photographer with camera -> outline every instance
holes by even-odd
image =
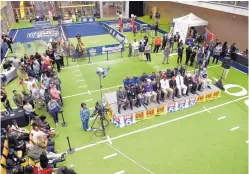
[[[90,111],[88,107],[87,107],[85,103],[82,103],[81,105],[80,116],[82,123],[82,124],[84,131],[89,131],[91,130],[88,126],[89,119],[90,115]]]

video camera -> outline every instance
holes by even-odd
[[[106,116],[104,115],[110,110],[108,109],[102,104],[97,101],[95,105],[95,109],[92,115],[90,116],[92,117],[96,115],[97,114],[101,116],[102,117]]]

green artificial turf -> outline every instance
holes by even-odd
[[[73,63],[70,57],[68,61],[69,66],[64,67],[60,73],[58,73],[62,83],[62,95],[64,99],[64,106],[63,108],[65,121],[68,123],[68,127],[55,127],[51,117],[46,113],[45,108],[39,109],[36,108],[36,112],[40,115],[45,114],[51,125],[60,133],[58,137],[53,138],[56,144],[56,151],[61,152],[67,151],[68,147],[66,137],[69,137],[72,148],[85,147],[71,155],[67,155],[65,162],[58,164],[69,166],[73,165],[77,173],[105,174],[114,173],[124,170],[124,173],[141,174],[151,173],[162,174],[168,173],[173,174],[244,174],[248,173],[248,144],[244,142],[248,140],[248,108],[244,102],[246,98],[237,101],[233,103],[227,103],[245,96],[232,96],[222,91],[221,97],[215,100],[199,104],[193,107],[172,113],[169,113],[122,128],[117,128],[111,122],[106,129],[106,134],[116,139],[112,141],[112,148],[108,143],[92,144],[104,140],[100,137],[93,136],[93,132],[85,132],[82,127],[79,114],[80,108],[80,103],[85,102],[92,113],[96,102],[100,100],[100,90],[99,78],[95,71],[99,67],[104,68],[109,66],[110,70],[106,78],[102,80],[102,86],[103,93],[110,92],[117,90],[126,76],[140,75],[144,72],[149,74],[154,71],[163,70],[176,67],[177,55],[171,56],[169,60],[170,64],[161,64],[163,54],[152,54],[152,63],[141,61],[134,57],[128,58],[128,48],[121,56],[121,53],[108,54],[108,60],[106,55],[91,57],[91,64],[88,59],[80,59]],[[248,90],[248,76],[233,68],[231,68],[227,79],[222,80],[224,85],[229,84],[237,84]],[[91,45],[98,46],[109,43],[114,44],[115,39],[108,35],[102,35],[95,38],[104,37],[109,40],[97,39],[97,43],[92,43],[92,37],[86,37],[82,39],[87,46]],[[219,79],[223,68],[219,65],[213,64],[211,60],[208,70],[209,78],[215,83],[215,79]],[[16,79],[7,84],[6,88],[11,105],[14,106],[12,99],[14,89],[21,93],[21,86],[18,86],[18,80]],[[166,124],[158,126],[122,137],[117,137],[119,136],[162,123]],[[142,38],[140,34],[135,37],[130,33],[125,33],[129,41]],[[227,92],[239,92],[240,88],[229,88]],[[117,155],[108,159],[103,159],[103,157],[116,153]],[[240,126],[239,130],[231,131],[230,129],[236,126]],[[187,71],[194,71],[193,67],[187,67]],[[216,120],[222,116],[227,116],[222,120]],[[25,51],[24,47],[20,46],[19,50]],[[183,56],[183,62],[185,62],[185,53]],[[99,121],[97,121],[97,126],[100,126]],[[90,120],[90,126],[94,120]],[[85,87],[79,89],[80,85]],[[204,107],[211,110],[206,111]],[[58,119],[62,120],[61,115]],[[196,112],[202,112],[195,115]],[[75,76],[81,74],[83,76]]]

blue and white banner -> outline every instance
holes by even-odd
[[[89,56],[93,56],[107,54],[108,51],[108,54],[120,52],[122,51],[123,53],[124,49],[124,45],[122,44],[112,44],[114,45],[109,45],[94,47],[87,48],[87,52],[91,55]]]
[[[59,29],[57,28],[49,28],[51,29],[47,29],[39,30],[27,33],[27,38],[32,39],[36,39],[47,40],[51,38],[56,38],[61,37],[60,34]]]
[[[93,17],[82,17],[81,20],[82,23],[91,23],[95,22],[95,18]]]
[[[35,21],[37,22],[33,22],[33,27],[37,29],[39,29],[50,28],[51,26],[51,25],[50,21]]]
[[[120,33],[119,31],[114,28],[113,28],[107,24],[105,23],[104,22],[103,26],[109,33],[111,35],[118,41],[121,43],[128,43],[128,41],[124,34]]]
[[[64,25],[68,24],[72,24],[73,22],[72,18],[68,18],[70,19],[61,19],[59,20],[59,24],[63,24]]]

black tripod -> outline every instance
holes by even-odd
[[[105,118],[105,111],[103,111],[103,107],[101,108],[100,109],[101,105],[100,107],[96,106],[95,108],[96,108],[93,113],[90,117],[94,117],[95,115],[95,118],[91,126],[91,129],[94,130],[94,133],[97,137],[97,133],[100,132],[101,132],[103,137],[105,138],[106,137],[105,128],[109,125],[109,121]],[[95,125],[97,119],[100,118],[100,120],[101,128],[97,129],[99,128],[93,126]],[[106,124],[103,123],[106,122]]]

